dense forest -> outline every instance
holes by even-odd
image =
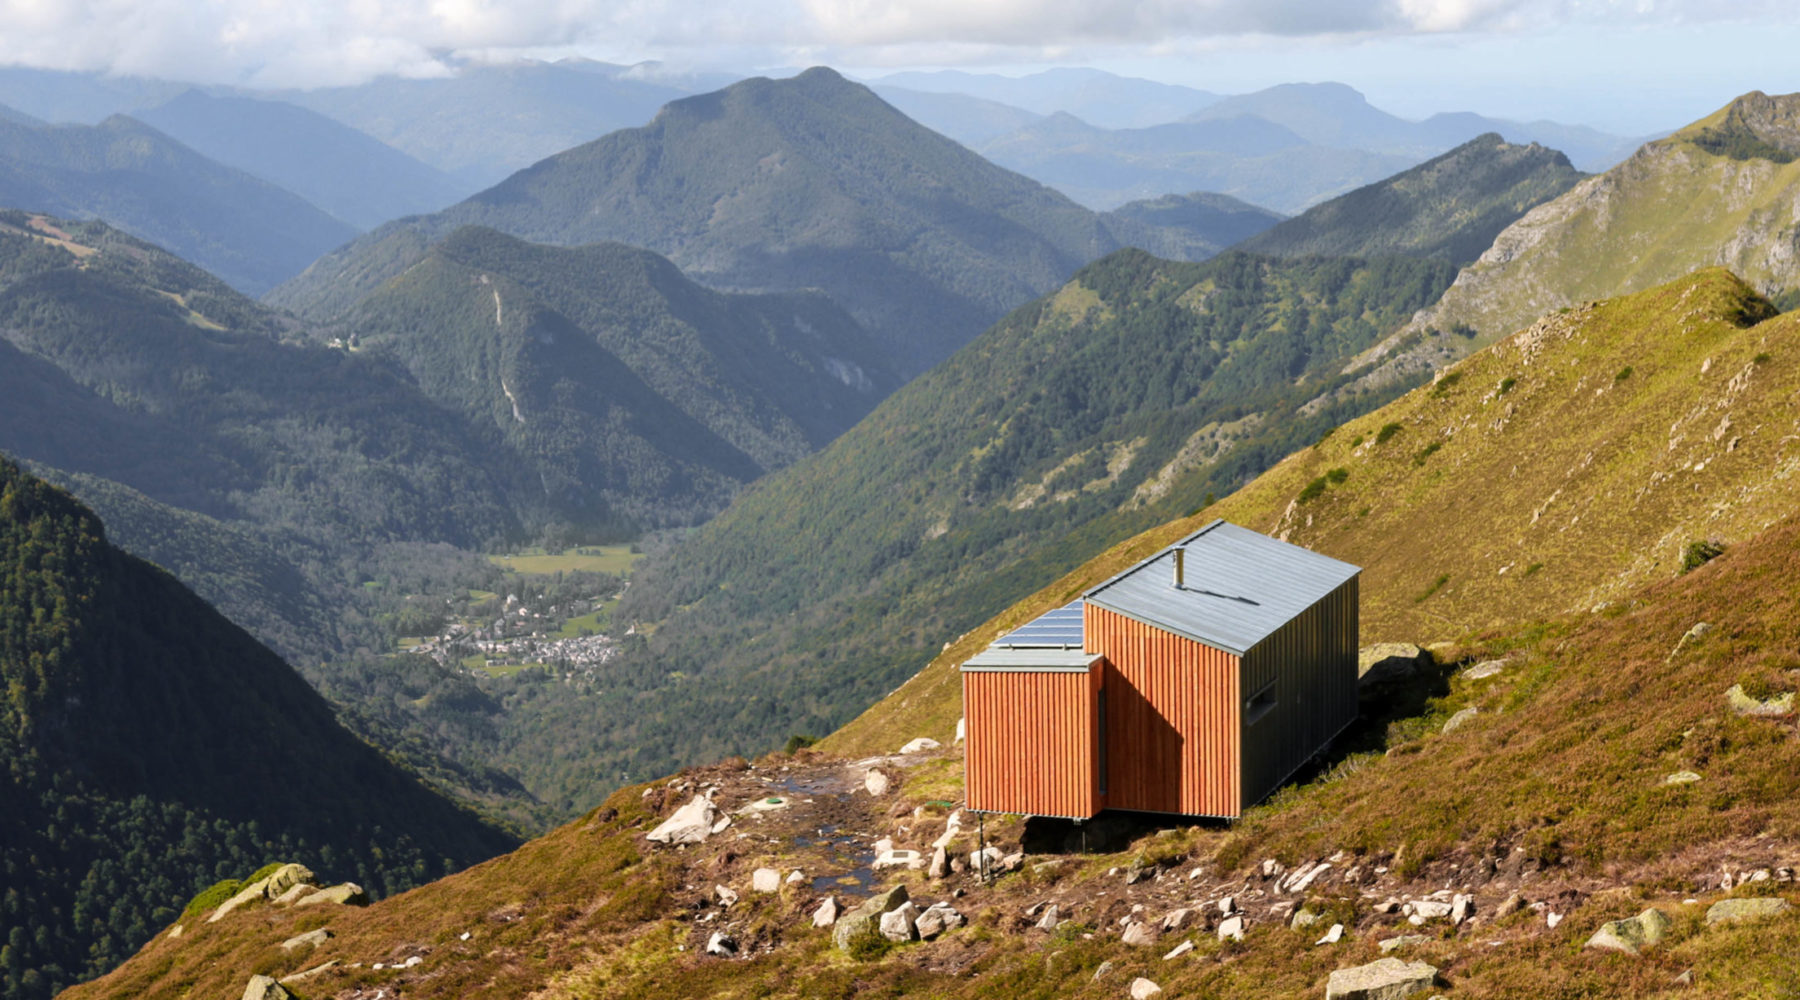
[[[271,860],[302,861],[327,878],[354,880],[378,896],[416,885],[507,849],[514,840],[427,789],[339,725],[330,706],[284,663],[165,572],[110,546],[98,518],[62,491],[0,460],[0,675],[6,694],[0,705],[0,755],[7,767],[0,789],[0,865],[6,876],[0,907],[0,997],[37,998],[112,966],[177,917],[185,900],[217,880],[241,877]]]

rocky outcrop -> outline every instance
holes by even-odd
[[[1164,991],[1158,984],[1146,978],[1139,977],[1133,980],[1129,988],[1129,994],[1132,1000],[1151,1000],[1162,995]]]
[[[279,947],[284,951],[291,951],[303,947],[317,947],[333,937],[333,933],[328,928],[320,928],[292,937],[282,942]]]
[[[813,926],[821,928],[833,926],[838,921],[839,906],[835,897],[827,897],[814,912],[812,918]]]
[[[1777,897],[1763,897],[1719,900],[1708,909],[1705,919],[1708,926],[1723,923],[1764,919],[1792,911],[1793,907],[1784,899]]]
[[[209,918],[207,922],[216,922],[238,908],[253,902],[281,897],[290,891],[313,881],[314,873],[303,865],[290,863],[283,865],[270,875],[246,885],[224,903],[219,906]]]
[[[1435,664],[1430,654],[1415,644],[1389,642],[1375,644],[1360,649],[1358,655],[1359,684],[1368,685],[1404,682]]]
[[[359,906],[367,905],[368,898],[363,888],[355,883],[346,882],[338,885],[316,891],[299,899],[294,905],[300,907],[327,904],[352,905]]]
[[[1777,694],[1764,698],[1757,698],[1747,693],[1741,684],[1735,684],[1726,692],[1726,700],[1732,711],[1740,715],[1755,717],[1784,717],[1794,712],[1795,694],[1791,691]]]
[[[878,928],[881,916],[904,905],[910,900],[905,886],[899,885],[873,896],[838,918],[833,931],[834,944],[841,950],[848,950],[849,944],[857,935],[865,933],[872,923]]]
[[[1334,971],[1327,981],[1326,1000],[1400,1000],[1430,987],[1436,982],[1437,968],[1423,962],[1408,963],[1396,958],[1384,958],[1370,964]]]
[[[1584,945],[1588,948],[1602,950],[1612,950],[1634,955],[1640,954],[1642,948],[1658,944],[1663,941],[1670,923],[1669,918],[1660,911],[1649,907],[1635,917],[1607,922],[1599,927]]]
[[[683,806],[646,835],[648,840],[669,845],[702,843],[712,834],[714,825],[719,821],[718,810],[712,801],[701,795],[696,795],[693,800]]]
[[[293,994],[273,978],[265,975],[252,975],[249,980],[242,995],[242,1000],[293,1000]]]
[[[921,912],[916,904],[909,900],[897,907],[882,914],[879,918],[880,933],[888,940],[898,943],[902,943],[918,939],[918,933],[916,925]]]

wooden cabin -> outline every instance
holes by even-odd
[[[1272,793],[1355,719],[1357,711],[1358,567],[1223,521],[1217,521],[995,642],[962,666],[967,805],[971,810],[1086,819],[1105,809],[1232,818]]]

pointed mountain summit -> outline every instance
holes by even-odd
[[[535,242],[562,244],[619,241],[661,252],[690,275],[714,287],[776,291],[820,288],[851,312],[908,374],[919,372],[955,350],[1008,309],[1050,289],[1084,263],[1119,246],[1100,218],[1042,185],[989,163],[970,150],[915,123],[863,87],[824,67],[784,80],[750,79],[717,92],[670,103],[645,127],[623,130],[548,158],[456,206],[402,227],[435,238],[462,224],[480,224]],[[371,289],[418,258],[391,227],[332,254],[272,296],[273,301],[313,315],[332,312],[349,289]]]
[[[1248,239],[1234,249],[1280,256],[1365,256],[1396,255],[1437,257],[1461,265],[1474,260],[1491,244],[1498,233],[1530,209],[1565,192],[1582,178],[1562,153],[1537,145],[1513,145],[1496,133],[1487,133],[1416,167],[1326,202]]]

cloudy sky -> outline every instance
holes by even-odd
[[[1017,74],[1056,65],[1086,65],[1224,92],[1241,92],[1280,82],[1338,80],[1356,86],[1384,108],[1413,117],[1448,109],[1579,122],[1633,134],[1680,125],[1748,89],[1800,91],[1800,18],[1790,0],[1626,0],[738,0],[729,4],[680,0],[0,0],[0,63],[99,71],[256,86],[317,86],[359,82],[377,74],[436,75],[458,60],[579,55],[626,63],[653,59],[684,67],[749,71],[824,63],[867,77],[899,69],[950,67]]]

